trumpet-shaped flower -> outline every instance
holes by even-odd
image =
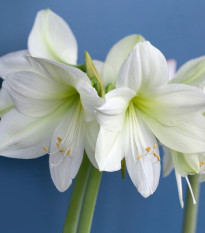
[[[204,109],[205,99],[203,92],[198,88],[180,84],[172,84],[168,85],[168,70],[167,63],[162,53],[148,42],[139,42],[132,50],[123,64],[119,72],[116,83],[116,89],[109,92],[106,96],[106,100],[105,104],[97,109],[97,114],[98,120],[101,126],[96,147],[96,159],[100,170],[112,171],[119,170],[121,166],[121,160],[125,157],[128,172],[133,182],[141,194],[146,198],[157,189],[160,173],[160,159],[157,139],[167,146],[177,151],[184,153],[190,153],[203,152],[205,148],[205,120],[201,113]]]
[[[95,120],[94,107],[99,106],[103,100],[98,96],[96,91],[91,85],[89,78],[81,70],[54,61],[38,58],[26,57],[32,67],[33,71],[22,71],[9,73],[4,83],[4,87],[9,93],[16,107],[3,116],[0,126],[0,154],[8,157],[17,158],[35,158],[44,155],[47,151],[50,156],[49,160],[51,176],[55,184],[59,191],[64,191],[69,187],[80,166],[83,155],[84,147],[90,159],[95,165],[94,150],[94,143],[96,139],[98,130],[97,123]]]
[[[24,50],[10,53],[1,57],[0,60],[0,75],[4,80],[8,73],[15,71],[20,71],[33,70],[26,58],[24,57],[29,54],[35,57],[45,58],[69,64],[77,64],[77,53],[78,49],[76,40],[70,28],[63,19],[50,10],[48,9],[46,10],[42,10],[38,12],[32,29],[28,39],[28,50]],[[13,103],[8,94],[4,91],[0,90],[0,113],[1,115],[13,107]]]
[[[188,153],[182,153],[172,150],[168,148],[163,145],[164,156],[163,163],[163,175],[165,176],[169,175],[173,168],[175,168],[175,172],[177,183],[180,203],[183,208],[184,202],[183,204],[182,186],[181,177],[185,177],[187,181],[189,187],[193,198],[193,202],[195,203],[195,201],[191,187],[189,183],[187,175],[192,175],[200,173],[201,181],[204,181],[205,165],[205,153],[192,154]],[[204,90],[205,78],[205,57],[199,57],[201,58],[194,59],[188,62],[181,67],[176,74],[176,60],[169,60],[168,63],[170,73],[169,76],[170,83],[180,83],[198,87]]]

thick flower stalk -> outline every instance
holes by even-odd
[[[105,96],[106,102],[103,106],[97,108],[97,113],[98,121],[101,126],[96,147],[96,159],[100,170],[111,171],[119,170],[121,167],[121,160],[125,157],[129,175],[140,193],[146,198],[155,191],[158,185],[160,173],[160,159],[157,139],[170,148],[183,153],[199,153],[204,151],[205,147],[205,120],[202,114],[205,107],[205,98],[203,92],[198,88],[180,84],[168,84],[168,69],[166,60],[159,50],[154,47],[148,42],[139,42],[132,50],[126,59],[119,71],[116,83],[116,89],[111,91]]]
[[[94,148],[96,137],[98,131],[97,122],[95,121],[94,108],[101,105],[103,101],[97,94],[96,90],[92,87],[89,78],[83,72],[76,68],[65,65],[61,63],[39,58],[27,57],[27,60],[32,67],[32,71],[21,71],[8,74],[3,86],[9,93],[16,107],[3,116],[0,126],[0,154],[8,157],[19,158],[34,158],[44,155],[47,151],[50,156],[49,160],[51,176],[55,184],[59,191],[64,191],[69,187],[79,168],[82,160],[84,147],[92,163],[96,166],[94,155]]]

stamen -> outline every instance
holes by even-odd
[[[152,147],[147,147],[145,150],[148,152],[150,152],[151,148]]]
[[[143,155],[140,155],[136,158],[139,160],[142,156]]]
[[[60,144],[58,143],[60,142],[56,143],[58,149],[60,149]]]
[[[65,150],[64,149],[60,149],[59,152],[64,152]]]
[[[50,152],[49,155],[52,155],[50,156],[54,155],[59,152],[59,149],[55,150],[54,152]]]
[[[157,145],[158,144],[154,144],[153,149],[155,149]]]
[[[72,150],[68,150],[66,154],[67,157],[70,153],[71,151]]]
[[[157,156],[158,161],[160,161],[161,160],[159,155],[158,155],[154,152],[153,154],[156,158]]]
[[[62,138],[58,137],[57,138],[58,142],[60,143],[62,140]]]
[[[48,148],[45,146],[43,146],[43,149],[47,152],[48,152]]]
[[[63,156],[59,161],[59,162],[55,164],[51,163],[51,168],[58,166],[63,162],[64,158]]]
[[[203,164],[204,166],[205,164],[202,160],[200,163],[200,168]]]
[[[190,191],[193,201],[193,204],[196,204],[196,202],[192,189],[191,185],[187,176],[185,177]]]

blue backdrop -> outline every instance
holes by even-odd
[[[88,50],[93,58],[104,60],[107,53],[113,44],[126,35],[140,33],[163,52],[166,58],[176,58],[179,66],[188,60],[205,54],[205,0],[187,0],[105,0],[101,1],[89,0],[37,0],[33,1],[23,0],[0,0],[0,55],[13,51],[27,48],[27,38],[32,26],[37,11],[48,7],[64,18],[70,25],[77,39],[79,47],[79,63],[84,63],[83,50]],[[62,232],[66,212],[72,188],[63,193],[58,192],[51,181],[48,166],[48,156],[33,160],[19,160],[0,157],[0,233],[58,233]],[[143,199],[132,184],[128,176],[122,181],[119,171],[115,173],[104,173],[103,175],[94,218],[92,233],[147,233],[154,232],[179,233],[181,229],[183,211],[180,207],[174,174],[165,179],[161,178],[158,188],[154,195],[147,199]],[[204,184],[201,189],[198,225],[198,233],[204,232],[205,198]]]

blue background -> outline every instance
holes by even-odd
[[[31,29],[37,11],[46,8],[50,8],[65,19],[69,24],[77,39],[79,47],[79,64],[84,62],[83,54],[84,50],[88,50],[93,58],[104,60],[107,53],[111,46],[124,36],[135,33],[140,33],[163,52],[166,58],[175,58],[180,65],[192,58],[205,54],[205,0],[154,0],[105,0],[101,1],[87,0],[37,0],[33,1],[23,0],[0,0],[0,55],[13,51],[27,48],[27,38]],[[62,232],[66,212],[72,188],[63,193],[57,192],[51,180],[48,167],[48,156],[33,160],[19,160],[0,157],[0,232],[5,233],[58,233]],[[115,173],[104,173],[103,175],[94,218],[92,233],[144,233],[155,232],[178,233],[181,229],[183,212],[179,204],[175,178],[173,174],[166,179],[161,178],[158,188],[154,195],[147,199],[143,199],[132,184],[128,176],[122,181],[119,171]],[[198,233],[204,232],[205,198],[204,184],[202,185],[198,224]]]

